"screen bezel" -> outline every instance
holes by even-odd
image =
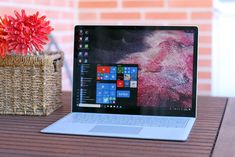
[[[192,95],[192,109],[189,111],[187,111],[157,110],[152,113],[151,114],[147,113],[148,110],[152,110],[152,108],[144,107],[143,109],[139,108],[133,109],[124,110],[109,108],[89,108],[79,107],[76,105],[76,101],[74,95],[76,90],[74,84],[75,83],[73,83],[72,100],[72,112],[79,112],[100,113],[121,114],[139,115],[170,116],[177,116],[192,117],[196,117],[197,95],[197,78],[198,46],[198,28],[195,26],[128,26],[122,25],[122,26],[100,25],[76,25],[74,31],[74,55],[76,51],[76,34],[77,30],[81,27],[93,28],[98,27],[108,27],[112,29],[131,29],[136,30],[134,29],[143,30],[182,30],[189,31],[194,33],[194,37],[193,68],[193,74]],[[73,81],[80,81],[79,77],[75,77],[74,70],[73,72]],[[75,69],[75,57],[73,57],[73,69]],[[146,113],[143,114],[143,112],[146,112]]]

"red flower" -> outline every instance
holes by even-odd
[[[7,47],[6,34],[7,36],[7,34],[4,29],[5,29],[5,25],[8,25],[9,23],[9,21],[7,17],[5,16],[4,18],[0,17],[0,56],[3,58],[5,58],[8,45]]]
[[[5,29],[7,34],[6,36],[6,40],[8,44],[8,51],[10,52],[14,51],[17,53],[23,54],[27,54],[27,52],[31,52],[31,54],[33,50],[39,51],[43,51],[43,45],[44,45],[49,41],[48,36],[53,29],[53,28],[49,26],[50,22],[45,20],[46,17],[44,16],[39,17],[39,11],[35,14],[28,16],[26,15],[25,10],[21,10],[21,15],[16,11],[14,12],[16,17],[8,16],[9,21],[9,25],[8,26],[7,24]]]

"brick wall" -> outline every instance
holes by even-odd
[[[73,25],[78,23],[85,24],[127,24],[150,25],[197,25],[199,28],[199,81],[198,79],[199,84],[198,88],[199,90],[199,94],[211,94],[211,56],[212,46],[211,42],[212,40],[211,36],[212,28],[212,6],[213,8],[212,0],[7,0],[0,0],[0,15],[10,12],[12,13],[14,9],[24,8],[30,12],[38,10],[42,13],[47,15],[55,29],[54,34],[62,50],[66,53],[66,57],[69,67],[72,67],[73,33]],[[63,83],[63,90],[71,90],[68,78],[64,70]]]
[[[54,28],[53,35],[57,42],[61,50],[62,49],[65,53],[65,59],[67,60],[68,66],[68,67],[72,68],[72,64],[73,44],[73,28],[76,23],[78,23],[78,1],[76,0],[0,0],[0,15],[8,14],[12,15],[14,14],[14,10],[20,11],[21,9],[25,9],[27,14],[36,13],[34,12],[39,11],[41,16],[42,15],[46,15],[47,17],[51,22],[51,24]],[[65,68],[63,68],[63,90],[71,90],[71,85],[67,74]]]

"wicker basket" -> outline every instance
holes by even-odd
[[[8,55],[2,60],[0,56],[0,114],[28,115],[48,115],[58,108],[62,105],[61,100],[61,68],[63,65],[63,53],[61,52],[52,53],[48,52],[45,52],[44,55],[34,56],[27,56],[13,55],[15,56]]]

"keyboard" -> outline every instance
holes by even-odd
[[[175,128],[185,128],[189,120],[188,118],[170,117],[147,116],[125,115],[96,114],[84,113],[79,113],[72,119],[80,123],[93,124],[100,124],[117,125],[132,126],[151,127],[156,127]]]

